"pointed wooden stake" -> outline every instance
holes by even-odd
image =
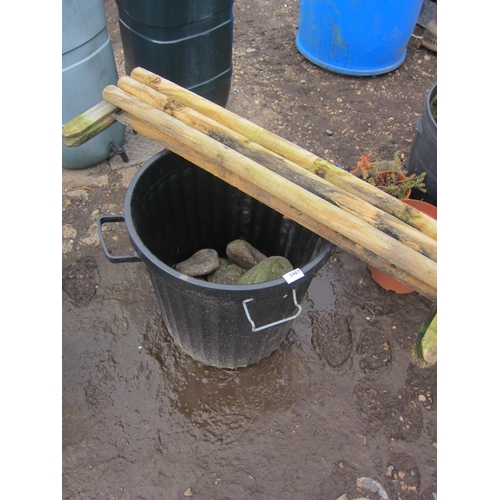
[[[259,144],[351,193],[378,208],[396,217],[434,239],[437,239],[437,226],[435,220],[376,188],[340,168],[288,141],[206,99],[155,74],[142,68],[135,68],[131,73],[132,78],[153,88],[184,105],[189,107],[228,127],[244,136],[251,141]]]
[[[270,194],[223,167],[219,162],[208,157],[198,150],[192,150],[188,159],[198,165],[203,164],[203,168],[214,175],[251,196],[317,234],[321,235],[327,240],[364,261],[378,268],[409,286],[414,290],[432,300],[436,300],[436,290],[413,276],[397,268],[390,262],[324,225],[284,202],[280,199]],[[174,152],[183,150],[181,142],[174,137],[172,137],[145,123],[133,115],[121,110],[114,114],[115,119],[146,137],[159,143]]]
[[[434,261],[437,261],[437,248],[436,241],[393,216],[375,207],[367,202],[318,176],[260,145],[249,140],[240,134],[208,117],[167,97],[163,94],[130,77],[122,77],[118,82],[118,87],[130,94],[178,119],[184,123],[251,159],[272,171],[315,194],[370,225],[387,233],[399,241]]]
[[[227,169],[298,210],[364,247],[435,289],[437,272],[436,263],[375,228],[322,199],[231,149],[195,130],[176,119],[149,105],[114,86],[107,86],[103,92],[103,98],[171,137],[177,138],[180,143],[170,149],[189,160],[195,151],[200,151]],[[203,164],[197,164],[203,168]]]

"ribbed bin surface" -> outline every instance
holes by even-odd
[[[161,305],[168,330],[177,344],[196,360],[208,365],[227,368],[236,368],[255,363],[270,355],[286,337],[293,322],[288,322],[253,332],[242,305],[245,299],[253,299],[248,305],[249,312],[257,328],[296,314],[292,290],[294,288],[298,303],[302,300],[314,275],[328,259],[332,245],[318,236],[200,168],[172,153],[164,151],[145,163],[135,176],[128,189],[125,201],[125,217],[131,241],[141,259],[146,263]],[[224,258],[227,243],[238,238],[245,239],[268,256],[281,255],[289,259],[295,268],[300,268],[305,276],[290,285],[283,279],[252,285],[221,285],[186,276],[171,267],[203,248],[213,248]]]
[[[232,68],[233,17],[232,10],[233,0],[190,0],[190,2],[175,0],[116,0],[119,12],[119,22],[125,61],[125,68],[128,75],[136,67],[142,67],[200,95],[222,106],[226,106],[230,91]]]
[[[422,116],[417,119],[417,130],[414,139],[408,162],[408,172],[418,174],[425,172],[425,177],[426,193],[415,193],[420,199],[434,205],[437,205],[437,123],[432,114],[431,109],[431,102],[437,94],[437,83],[431,89],[426,100]]]
[[[103,89],[108,85],[116,84],[118,76],[110,38],[106,28],[106,18],[102,0],[62,0],[62,126],[101,101]],[[79,147],[69,148],[62,142],[62,167],[72,169],[76,169],[89,167],[107,159],[110,155],[109,147],[111,143],[120,146],[124,143],[125,125],[117,123]]]

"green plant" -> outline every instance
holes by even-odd
[[[408,175],[402,168],[401,161],[399,155],[395,152],[393,160],[385,160],[373,162],[370,161],[369,155],[365,154],[359,159],[357,167],[352,173],[360,170],[363,179],[370,184],[399,199],[403,199],[408,196],[409,190],[416,189],[422,192],[426,192],[424,179],[426,174],[425,172],[418,175],[414,174]]]

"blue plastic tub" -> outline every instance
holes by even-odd
[[[62,126],[101,101],[103,89],[108,85],[117,83],[118,77],[116,65],[109,35],[106,28],[106,17],[102,0],[63,0],[62,5]],[[109,147],[112,143],[120,147],[124,141],[125,126],[117,123],[78,148],[69,148],[62,142],[62,168],[77,169],[89,167],[108,159],[110,155]]]
[[[325,69],[342,74],[361,76],[379,75],[392,71],[402,64],[406,56],[406,48],[416,24],[423,2],[422,0],[300,0],[298,29],[296,43],[298,50],[310,61]]]

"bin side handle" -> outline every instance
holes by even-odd
[[[98,218],[98,230],[100,242],[103,249],[105,255],[108,260],[113,263],[135,262],[142,261],[136,253],[129,255],[115,256],[110,254],[110,253],[106,246],[103,235],[102,230],[102,225],[106,223],[122,222],[126,221],[123,215],[104,215]]]
[[[258,327],[256,327],[254,322],[251,317],[247,305],[247,304],[255,299],[252,298],[246,299],[242,301],[243,307],[247,318],[250,323],[252,328],[252,332],[257,332],[286,322],[291,321],[298,317],[302,311],[302,307],[297,303],[296,293],[295,289],[292,289],[293,300],[295,305],[297,308],[297,312],[291,316],[287,318]]]

